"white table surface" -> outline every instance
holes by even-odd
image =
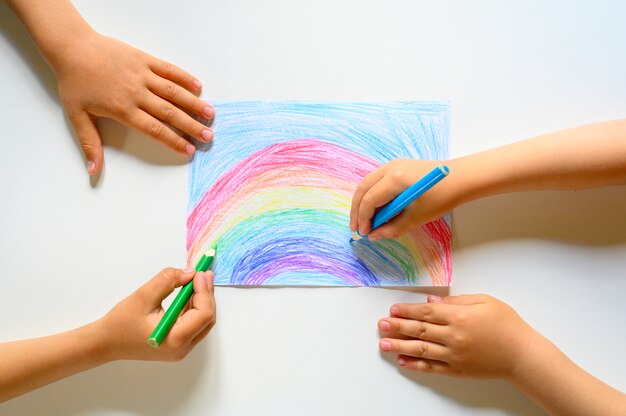
[[[414,1],[177,1],[149,0],[99,2],[79,0],[76,7],[96,29],[189,70],[203,80],[205,95],[217,99],[324,99],[337,100],[452,99],[452,155],[458,156],[566,127],[625,116],[626,112],[626,3],[620,1],[588,2]],[[98,183],[90,182],[57,96],[54,77],[5,3],[0,3],[0,102],[2,126],[0,144],[0,340],[5,341],[54,333],[94,320],[163,267],[185,262],[186,162],[145,137],[111,122],[101,122],[106,148],[106,169]],[[207,339],[181,363],[117,362],[48,386],[0,406],[1,415],[370,415],[395,414],[469,415],[542,414],[534,405],[506,383],[405,374],[379,353],[376,322],[395,301],[424,301],[427,292],[369,288],[277,289],[217,288],[218,323]],[[582,367],[621,390],[626,390],[625,329],[626,303],[626,187],[617,187],[573,193],[541,192],[499,196],[466,205],[454,210],[453,294],[488,293],[507,302]]]

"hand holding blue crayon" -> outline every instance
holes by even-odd
[[[366,176],[355,192],[352,203],[350,227],[355,232],[350,242],[357,241],[387,223],[399,214],[409,205],[448,175],[449,171],[448,167],[442,164],[437,166],[390,201],[391,195],[399,185],[393,182],[398,175],[391,175],[387,172],[392,164],[411,164],[410,169],[416,164],[425,163],[421,161],[405,160],[395,160]],[[399,237],[402,233],[395,231],[396,235],[386,236],[390,238]],[[376,240],[382,236],[372,236],[371,240]],[[374,213],[380,206],[380,211]],[[371,218],[371,227],[368,226]],[[408,168],[403,165],[403,169]]]

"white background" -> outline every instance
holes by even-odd
[[[563,128],[626,115],[626,3],[618,1],[559,2],[445,1],[253,1],[80,0],[76,6],[95,29],[183,67],[203,80],[205,96],[217,99],[324,99],[339,100],[452,99],[452,155],[457,156]],[[98,182],[90,182],[56,94],[54,78],[12,13],[0,2],[0,329],[1,341],[52,334],[94,320],[166,265],[182,266],[185,260],[187,162],[142,136],[112,122],[101,122],[106,144],[106,170]],[[504,382],[465,380],[403,373],[378,351],[376,322],[394,302],[425,300],[424,292],[380,289],[253,289],[217,288],[218,323],[208,338],[181,364],[117,362],[65,380],[0,406],[1,415],[226,415],[542,414],[533,404]],[[626,302],[626,187],[616,187],[575,193],[542,192],[500,196],[469,204],[454,210],[454,294],[487,292],[511,304],[525,319],[589,372],[622,390],[626,390],[625,330]]]

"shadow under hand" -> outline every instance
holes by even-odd
[[[467,407],[486,409],[500,409],[512,413],[522,415],[544,415],[545,413],[508,383],[502,380],[482,380],[458,379],[441,375],[432,375],[412,372],[405,370],[400,370],[402,375],[439,394],[450,398]]]
[[[171,150],[163,144],[140,133],[124,126],[111,119],[98,119],[98,127],[105,149],[105,159],[106,157],[106,148],[109,147],[123,152],[129,154],[138,159],[151,164],[160,165],[182,165],[188,163],[188,158]]]
[[[519,239],[529,238],[560,241],[572,244],[599,246],[619,245],[626,244],[626,186],[616,186],[582,191],[542,191],[500,195],[475,201],[454,210],[455,249],[466,248],[491,242],[496,240]]]
[[[117,362],[68,378],[5,403],[0,414],[21,415],[81,415],[96,411],[108,413],[117,408],[132,413],[154,416],[178,414],[178,410],[191,398],[202,393],[196,391],[199,387],[199,380],[209,377],[212,391],[215,384],[214,364],[218,361],[207,356],[209,336],[190,353],[183,361],[174,363],[130,361]],[[210,342],[213,356],[215,342]],[[212,372],[208,376],[203,374],[206,370]]]
[[[0,35],[4,37],[26,64],[36,78],[52,100],[60,103],[56,87],[56,77],[50,68],[40,54],[25,28],[5,2],[0,2]]]
[[[397,368],[399,372],[405,377],[432,391],[455,401],[465,406],[480,409],[499,409],[510,413],[522,415],[546,415],[537,406],[508,383],[502,380],[486,380],[464,379],[441,375],[426,374]],[[397,367],[395,363],[396,355],[380,353],[383,359],[393,366]]]

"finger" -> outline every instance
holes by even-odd
[[[467,295],[451,296],[447,296],[440,298],[440,302],[431,302],[434,303],[440,303],[452,305],[471,305],[485,303],[489,301],[490,297],[487,295],[480,294],[478,295]],[[429,296],[429,300],[430,298],[433,296]]]
[[[442,298],[438,296],[434,295],[429,295],[427,298],[428,303],[444,303]]]
[[[446,330],[445,326],[407,319],[393,318],[384,318],[379,321],[379,328],[383,331],[406,336],[417,339],[436,342],[444,345],[447,338]]]
[[[193,339],[190,344],[192,348],[193,348],[207,336],[211,329],[212,329],[213,325],[210,325],[205,328],[194,338]]]
[[[212,279],[213,273],[211,272],[198,272],[198,279],[194,279],[194,296],[192,304],[192,309],[198,309],[215,310],[215,304],[214,300]]]
[[[179,107],[191,113],[196,114],[206,119],[211,119],[214,117],[215,111],[213,107],[185,89],[174,83],[158,76],[153,76],[148,82],[148,87],[150,91],[166,100],[175,104]]]
[[[173,268],[165,268],[144,285],[137,290],[138,294],[148,301],[150,308],[160,308],[161,302],[175,290],[175,288],[183,285],[189,282],[195,275],[195,270],[192,268],[181,269]]]
[[[409,370],[427,373],[440,374],[452,374],[451,368],[447,363],[434,360],[429,360],[406,356],[399,356],[397,360],[397,364],[401,367]]]
[[[375,230],[373,230],[368,236],[369,241],[376,241],[380,239],[393,239],[398,238],[414,229],[422,223],[415,222],[415,218],[409,211],[405,210]]]
[[[151,95],[151,97],[146,99],[140,106],[144,111],[158,119],[198,140],[206,142],[213,138],[213,132],[203,124],[194,119],[186,113],[171,103],[157,96]]]
[[[194,295],[195,298],[193,308],[188,311],[183,315],[181,315],[173,327],[171,331],[172,344],[175,346],[184,345],[189,343],[206,328],[214,325],[215,313],[214,303],[212,301],[212,293],[210,293],[206,279],[198,273],[194,279],[194,290],[197,290]]]
[[[93,175],[101,171],[103,163],[103,152],[101,139],[96,126],[95,122],[89,114],[81,110],[81,111],[70,114],[69,117],[77,135],[82,149],[86,159],[88,174]]]
[[[367,175],[363,179],[356,189],[352,199],[350,215],[350,228],[352,231],[356,231],[358,227],[358,213],[359,207],[361,203],[362,198],[366,191],[383,177],[384,173],[383,169],[379,168],[371,172]]]
[[[168,147],[180,153],[191,157],[195,152],[195,146],[194,146],[186,140],[166,126],[164,123],[144,111],[136,110],[128,119],[126,124],[159,141],[166,145]]]
[[[395,304],[390,309],[390,313],[392,317],[409,319],[431,323],[445,325],[449,323],[450,317],[455,310],[455,306],[430,303],[420,303],[418,304]]]
[[[198,272],[202,279],[204,279],[207,283],[208,288],[211,295],[210,299],[213,304],[212,305],[213,310],[215,310],[214,298],[213,293],[214,289],[213,280],[213,274],[210,270],[209,272]],[[186,303],[182,311],[181,312],[181,316],[189,310],[194,308],[194,300],[198,292],[194,283],[194,292],[189,302]],[[203,296],[203,292],[200,292],[200,295]]]
[[[390,352],[413,357],[440,361],[444,361],[448,358],[449,352],[448,348],[440,344],[419,340],[401,340],[390,338],[384,338],[380,340],[379,345],[380,349],[384,352]]]
[[[150,63],[150,68],[154,73],[179,85],[190,91],[200,92],[202,88],[201,82],[196,78],[187,72],[176,66],[168,62],[153,57],[152,61]]]
[[[381,207],[388,203],[404,190],[387,178],[382,178],[382,179],[369,188],[362,197],[357,216],[359,232],[361,235],[365,235],[369,233],[371,229],[371,220],[375,213],[377,208]]]

